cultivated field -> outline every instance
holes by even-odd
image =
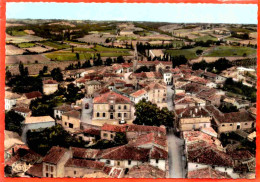
[[[168,53],[173,56],[178,56],[183,55],[188,59],[194,59],[198,57],[198,55],[196,55],[196,51],[199,50],[205,50],[208,48],[202,47],[195,47],[197,48],[187,49],[180,49],[170,50],[166,50],[166,53]]]
[[[19,48],[13,45],[6,45],[6,55],[17,55],[22,54],[26,51],[24,50]]]
[[[31,35],[17,36],[13,36],[6,34],[6,42],[9,43],[7,42],[14,43],[19,43],[28,42],[37,41],[41,41],[45,39],[42,38],[37,36]]]
[[[39,63],[46,63],[50,62],[48,58],[42,55],[38,54],[36,55],[18,55],[10,56],[6,56],[6,65],[19,64],[19,62],[21,62],[25,64],[28,64],[35,63],[36,60]]]
[[[256,56],[256,49],[248,47],[230,46],[217,46],[219,47],[215,47],[211,49],[210,50],[210,51],[205,54],[205,56],[212,57],[223,57],[240,56],[245,56],[243,55],[250,56]]]

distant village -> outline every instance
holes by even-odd
[[[252,66],[252,61],[255,57],[245,55],[231,61],[228,56],[212,57],[198,56],[210,50],[197,51],[195,59],[188,59],[181,55],[176,57],[168,55],[163,49],[147,47],[136,40],[127,42],[123,41],[112,42],[131,49],[131,56],[120,55],[113,58],[97,55],[83,62],[79,59],[64,66],[62,62],[57,63],[50,69],[49,64],[41,63],[43,67],[37,68],[37,72],[25,62],[21,61],[9,66],[6,72],[5,103],[5,175],[9,177],[46,177],[55,178],[59,177],[96,178],[236,178],[255,178],[256,146],[256,64]],[[226,28],[216,28],[209,25],[201,25],[199,31],[208,30],[222,37],[208,44],[211,49],[220,46],[230,46],[235,38],[225,42],[225,38],[235,34]],[[100,43],[84,43],[75,41],[75,43],[68,43],[74,51],[82,49],[100,48]],[[184,41],[183,48],[172,48],[176,50],[183,51],[198,47],[197,41],[187,41],[188,32]],[[133,31],[122,22],[119,34],[125,37],[133,36]],[[170,32],[175,39],[178,34],[171,31],[171,26],[164,26],[163,31]],[[167,45],[168,39],[161,39],[160,46]],[[8,38],[8,46],[15,46]],[[154,35],[158,37],[164,33],[160,32]],[[251,66],[242,64],[243,60]],[[130,28],[136,28],[129,22]],[[98,35],[92,32],[91,36]],[[83,55],[79,52],[79,58]],[[8,59],[14,59],[7,55]]]

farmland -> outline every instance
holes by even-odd
[[[18,43],[17,46],[21,48],[28,48],[36,46],[35,45],[35,43],[31,43],[27,42],[29,43],[24,42],[26,43]]]
[[[198,57],[196,54],[196,51],[199,50],[206,50],[206,48],[202,47],[195,47],[197,48],[187,49],[179,49],[171,50],[167,50],[166,53],[170,54],[172,56],[178,56],[182,55],[186,57],[188,59],[194,59]]]
[[[237,56],[252,56],[256,55],[256,49],[248,47],[229,46],[228,46],[218,46],[220,47],[215,47],[206,54],[204,55],[210,57],[214,57],[218,56],[220,57]]]

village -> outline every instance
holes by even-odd
[[[6,37],[6,76],[5,99],[5,173],[7,177],[94,178],[246,178],[251,179],[255,178],[256,149],[256,60],[257,38],[256,25],[202,24],[184,24],[141,22],[105,22],[53,20],[11,20],[7,22]]]

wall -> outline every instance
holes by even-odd
[[[62,115],[62,125],[64,128],[65,129],[69,131],[74,131],[80,129],[80,120],[79,118],[69,117],[65,115]],[[68,124],[73,124],[73,127],[72,128],[68,126],[70,125]]]
[[[158,162],[157,164],[156,159],[150,159],[150,163],[151,165],[159,168],[160,169],[164,171],[166,170],[166,161],[161,159],[158,160]]]
[[[182,131],[188,131],[196,129],[205,128],[210,127],[211,125],[210,117],[204,117],[202,118],[181,118],[179,122],[179,129]]]
[[[58,90],[58,84],[43,84],[43,93],[47,95],[51,94]]]
[[[249,122],[233,123],[220,123],[218,126],[218,133],[227,132],[235,131],[238,130],[237,127],[240,123],[240,130],[246,130],[252,128],[252,123],[256,122],[254,121],[247,121]],[[254,126],[255,128],[255,125]]]

